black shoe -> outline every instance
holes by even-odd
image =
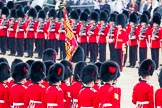
[[[42,59],[42,57],[34,57],[37,59]]]
[[[130,68],[134,68],[133,64],[131,67],[130,65]]]
[[[60,58],[58,59],[56,60],[63,60]]]
[[[131,67],[133,65],[127,65],[129,66],[125,66],[127,67]]]
[[[23,57],[23,55],[16,55],[16,57]]]
[[[32,58],[32,56],[25,56],[25,58]]]

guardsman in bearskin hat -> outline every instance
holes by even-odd
[[[28,55],[27,57],[31,57],[32,59],[34,46],[34,41],[36,29],[36,26],[35,19],[37,15],[36,10],[34,8],[30,8],[28,12],[27,11],[28,17],[28,21],[25,23],[26,27],[26,42],[27,46],[25,47],[27,47],[27,51]]]
[[[90,26],[91,26],[88,31],[87,41],[89,46],[90,58],[90,62],[94,63],[95,61],[96,63],[97,55],[98,55],[97,52],[98,54],[97,49],[98,48],[97,39],[98,33],[100,28],[98,24],[99,18],[99,16],[97,12],[93,11],[90,16],[91,18],[90,17],[91,22],[90,20]]]
[[[97,92],[93,87],[95,82],[97,78],[97,74],[99,73],[97,73],[98,69],[97,66],[93,65],[94,64],[90,64],[86,66],[82,69],[81,75],[81,79],[83,84],[83,86],[78,95],[78,107],[81,108],[83,107],[96,108],[98,107],[97,102],[98,101],[97,96]]]
[[[162,38],[162,30],[160,26],[161,22],[161,18],[160,14],[156,13],[153,15],[152,23],[153,21],[153,25],[151,33],[150,42],[151,53],[152,61],[153,59],[156,65],[156,69],[158,69],[159,65],[159,53],[160,45],[160,41]]]
[[[109,49],[110,55],[110,60],[115,61],[115,36],[117,33],[116,24],[116,20],[117,14],[115,13],[111,13],[110,16],[109,21],[109,25],[108,38]]]
[[[15,5],[13,1],[8,1],[6,5],[6,6],[11,12],[11,8],[12,10],[15,6]]]
[[[155,95],[155,107],[158,108],[162,108],[162,97],[161,99],[162,93],[162,70],[161,68],[160,73],[158,77],[158,80],[160,88],[156,90]]]
[[[150,59],[145,59],[145,60],[141,62],[138,72],[140,79],[139,78],[139,83],[136,84],[133,89],[132,99],[132,103],[136,105],[136,108],[154,108],[154,95],[153,97],[154,93],[153,86],[148,83],[148,81],[150,77],[151,76],[152,76],[154,71],[156,67],[156,66],[155,62]]]
[[[117,25],[117,33],[115,37],[115,53],[116,59],[115,61],[119,64],[121,72],[124,64],[124,56],[126,49],[125,49],[127,41],[127,37],[126,28],[125,30],[126,22],[125,24],[126,20],[126,19],[124,15],[123,14],[119,14],[117,17],[117,23],[116,21]]]
[[[37,48],[38,46],[38,57],[39,59],[42,58],[42,54],[44,50],[44,46],[45,44],[44,43],[45,39],[45,35],[46,35],[44,31],[46,30],[46,26],[44,20],[45,22],[45,16],[46,18],[45,13],[43,10],[40,10],[38,14],[38,19],[36,33],[37,31],[36,38],[38,44]]]
[[[24,20],[24,12],[21,10],[17,10],[17,12],[16,10],[17,14],[16,29],[16,37],[15,35],[16,41],[16,49],[17,55],[18,57],[22,57],[24,54],[24,45],[25,31],[25,24],[23,20]]]
[[[46,69],[44,63],[40,61],[35,61],[32,65],[30,69],[30,79],[32,83],[29,85],[26,91],[26,93],[24,97],[24,108],[28,108],[27,107],[31,108],[35,107],[33,108],[45,108],[46,104],[45,106],[45,86],[42,85],[43,79],[44,81]]]
[[[139,40],[138,38],[139,42],[137,43],[139,43],[138,47],[139,45],[139,60],[140,64],[143,60],[147,59],[147,50],[148,36],[150,35],[151,27],[147,24],[149,24],[149,20],[147,16],[143,14],[142,16],[141,14],[140,21],[140,25],[138,26],[139,30],[138,29],[139,33],[138,32],[139,36],[138,34]]]
[[[87,52],[88,48],[87,50],[87,36],[88,34],[87,33],[90,26],[88,26],[88,14],[86,12],[82,12],[80,16],[80,20],[79,25],[80,25],[80,29],[77,39],[77,43],[78,41],[79,46],[83,48],[85,55],[84,61],[85,59],[86,61],[86,56],[88,55]]]
[[[103,85],[99,88],[98,93],[98,98],[97,96],[98,102],[98,108],[116,108],[118,107],[114,107],[118,104],[117,98],[118,98],[115,94],[115,89],[113,85],[114,80],[116,79],[120,69],[118,64],[115,62],[111,61],[108,61],[104,62],[101,66],[100,73],[101,71],[100,76],[101,74],[101,81],[103,81]]]
[[[60,63],[64,65],[65,69],[64,78],[62,82],[61,83],[60,87],[63,91],[64,95],[64,107],[67,108],[71,108],[71,94],[69,89],[72,82],[71,81],[72,74],[73,70],[72,63],[66,60],[62,60]]]
[[[7,29],[9,25],[8,22],[8,18],[7,20],[9,13],[9,11],[7,7],[3,7],[2,9],[0,23],[0,44],[1,54],[5,55],[6,54],[7,46]]]
[[[98,34],[98,38],[99,50],[99,60],[100,62],[104,62],[106,59],[106,42],[107,44],[106,38],[108,33],[109,27],[107,23],[108,21],[108,17],[107,13],[103,11],[102,13],[101,11],[100,18],[101,26]]]
[[[55,21],[56,16],[56,12],[55,9],[50,9],[48,15],[47,27],[47,31],[45,32],[47,32],[46,47],[47,48],[52,48],[56,50],[56,46],[57,48],[56,44],[57,46],[56,41],[57,43],[56,35],[58,34],[56,34],[58,30],[58,22]]]
[[[10,108],[9,97],[9,87],[7,85],[8,79],[10,76],[10,68],[8,64],[4,62],[0,63],[0,94],[1,92],[0,97],[0,107],[3,108]]]
[[[0,2],[0,13],[1,15],[2,9],[4,7],[4,3],[2,2]]]
[[[54,61],[55,63],[57,53],[56,52],[54,49],[50,48],[46,49],[43,53],[42,59],[43,61],[50,60]]]
[[[14,56],[16,52],[16,48],[15,44],[16,46],[15,38],[16,30],[16,26],[15,22],[17,17],[17,14],[15,9],[12,9],[10,14],[10,18],[8,30],[8,38],[9,42],[10,54],[8,55],[13,56]]]
[[[97,78],[93,87],[94,89],[98,91],[98,90],[102,83],[100,79],[100,70],[102,63],[103,62],[96,62],[95,65],[97,66],[98,70],[97,74],[98,72],[97,77]]]
[[[15,67],[13,74],[12,72],[12,77],[14,81],[14,83],[10,89],[10,105],[14,108],[18,107],[19,108],[24,108],[24,99],[21,97],[24,97],[27,87],[24,85],[26,82],[26,78],[28,74],[29,70],[29,68],[28,64],[21,62],[23,63],[18,63]]]
[[[65,43],[66,36],[66,32],[64,26],[64,22],[63,24],[64,20],[63,11],[61,10],[59,10],[57,14],[57,15],[59,19],[59,24],[58,37],[58,47],[60,50],[60,59],[65,59],[66,57]]]
[[[130,16],[128,27],[127,32],[128,30],[128,39],[129,53],[129,62],[130,62],[129,66],[126,67],[131,67],[132,68],[136,65],[137,55],[138,40],[138,32],[137,25],[138,21],[137,16],[135,13],[132,13]]]
[[[49,70],[48,76],[49,86],[46,90],[45,98],[46,106],[48,108],[64,108],[64,94],[61,88],[60,87],[61,81],[63,80],[64,76],[65,69],[63,65],[59,63],[55,63],[57,64],[52,65],[50,69]]]
[[[85,67],[87,65],[86,62],[81,61],[79,62],[75,65],[73,79],[74,77],[74,82],[72,84],[70,88],[70,91],[72,99],[72,108],[77,108],[78,104],[78,97],[77,99],[80,90],[82,89],[81,74],[81,72],[84,66]]]

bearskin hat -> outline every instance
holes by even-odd
[[[101,66],[101,70],[100,68],[101,77],[100,75],[102,81],[105,82],[112,81],[110,80],[115,80],[117,77],[119,70],[120,72],[119,66],[116,62],[112,61],[108,61],[104,62]]]
[[[55,9],[52,8],[49,10],[48,17],[53,17],[55,20],[56,16],[56,12]]]
[[[38,5],[37,4],[34,8],[35,8],[37,13],[38,12],[43,9]]]
[[[99,9],[95,9],[94,11],[95,13],[96,11],[99,16],[101,12]]]
[[[10,17],[17,18],[17,14],[15,9],[12,9],[10,15]]]
[[[43,62],[39,61],[36,61],[32,63],[30,70],[30,76],[32,83],[37,83],[45,78],[45,74],[46,70],[45,65]]]
[[[88,8],[85,8],[83,12],[86,13],[88,14],[86,15],[90,15],[91,12],[90,11]]]
[[[30,8],[28,12],[28,16],[30,16],[34,18],[36,18],[37,14],[37,13],[36,9],[32,8]]]
[[[38,18],[46,19],[44,18],[46,18],[46,14],[45,13],[43,10],[40,10],[38,14]]]
[[[100,79],[100,70],[102,63],[100,62],[96,62],[95,65],[97,66],[98,70],[97,80],[98,79]]]
[[[109,4],[104,4],[103,6],[103,10],[106,10],[104,9],[111,11],[111,8]]]
[[[11,64],[11,73],[13,73],[16,65],[21,62],[24,62],[20,59],[14,59]]]
[[[22,62],[17,64],[16,65],[12,74],[12,78],[13,78],[15,83],[19,82],[23,79],[26,78],[26,77],[29,73],[29,65],[26,63]]]
[[[25,14],[29,11],[30,7],[27,5],[25,5],[23,9],[23,10]]]
[[[66,6],[66,9],[68,13],[70,13],[72,9],[70,6]]]
[[[31,66],[34,61],[35,60],[29,59],[31,60],[27,60],[26,62],[31,68]]]
[[[72,58],[72,62],[75,62],[84,61],[85,56],[84,51],[82,47],[78,46],[78,47]]]
[[[106,9],[102,11],[106,12],[106,13],[109,18],[110,13],[111,12],[107,9]]]
[[[94,64],[90,64],[84,67],[83,68],[81,72],[81,79],[84,84],[87,84],[91,82],[96,80],[97,78],[98,70],[97,66],[93,65]]]
[[[2,82],[6,80],[10,77],[10,68],[8,64],[4,62],[3,62],[1,63],[0,64],[0,82]]]
[[[64,18],[63,13],[62,9],[61,11],[60,9],[57,13],[57,16],[56,17],[60,19],[63,18]]]
[[[66,60],[62,60],[60,63],[64,65],[65,69],[64,76],[64,80],[65,80],[70,77],[72,76],[73,69],[72,66],[71,62],[70,62]]]
[[[129,12],[127,10],[123,10],[122,14],[123,13],[125,16],[126,14],[126,19],[129,19]]]
[[[7,7],[3,7],[2,9],[1,16],[2,14],[6,15],[6,18],[9,14],[9,11]]]
[[[151,15],[149,11],[143,11],[142,15],[143,14],[146,15],[148,17],[148,21],[151,17]]]
[[[108,21],[108,17],[106,13],[107,12],[102,11],[104,12],[101,12],[100,16],[100,20],[103,21],[107,22]]]
[[[21,4],[16,4],[15,7],[16,10],[23,10],[23,8]]]
[[[132,23],[137,24],[138,20],[137,15],[133,12],[130,16],[129,22],[134,22]]]
[[[124,15],[125,14],[118,14],[117,16],[117,20],[116,21],[117,25],[121,25],[123,29],[124,27],[125,29],[126,23],[126,19]]]
[[[65,69],[63,65],[61,63],[57,63],[53,65],[52,65],[49,70],[48,74],[48,78],[47,76],[49,83],[49,84],[53,84],[57,82],[62,81],[64,78],[64,73]]]
[[[70,15],[71,19],[73,19],[77,20],[78,18],[78,13],[74,10],[72,11],[71,11]]]
[[[88,19],[88,14],[86,12],[82,12],[80,16],[80,21],[87,21]]]
[[[47,6],[43,8],[43,9],[46,14],[49,12],[50,8]]]
[[[76,11],[78,15],[78,17],[79,17],[81,13],[81,9],[76,9]]]
[[[57,54],[55,50],[51,48],[46,49],[43,53],[43,61],[50,60],[54,61],[55,63],[56,56]]]
[[[22,10],[18,10],[16,11],[17,15],[17,18],[21,17],[22,18],[26,17],[25,16],[24,12]]]
[[[144,23],[148,24],[149,22],[148,17],[144,14],[142,15],[141,15],[140,19],[140,23],[144,22]]]
[[[80,81],[81,79],[80,78],[81,72],[83,68],[83,67],[87,65],[86,62],[81,61],[79,62],[75,65],[74,72],[74,80],[76,81]]]
[[[162,87],[162,68],[159,74],[158,79],[158,81],[161,89]]]
[[[47,77],[48,73],[50,67],[55,64],[55,62],[51,60],[47,60],[45,61],[44,62],[44,63],[46,67],[46,74],[45,74]]]
[[[90,16],[90,20],[94,20],[96,22],[100,21],[99,20],[99,16],[97,12],[93,11]]]
[[[9,9],[13,9],[15,5],[13,1],[8,1],[6,7]]]
[[[152,22],[157,24],[160,25],[161,23],[161,15],[159,13],[155,13],[153,16]]]
[[[150,75],[152,76],[154,71],[156,67],[156,65],[154,61],[150,59],[146,59],[143,61],[142,62],[140,65],[138,72],[139,76],[143,76]]]
[[[8,60],[5,58],[1,57],[0,59],[0,63],[4,62],[8,64]]]
[[[2,2],[0,2],[0,8],[1,10],[4,6],[4,3]]]
[[[110,14],[109,22],[116,22],[117,14],[113,13]]]

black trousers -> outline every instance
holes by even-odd
[[[0,45],[1,53],[2,53],[6,54],[7,46],[7,36],[0,36]]]
[[[99,46],[99,60],[100,62],[104,62],[106,59],[106,43],[100,43]]]
[[[79,46],[83,48],[85,55],[88,55],[87,54],[87,43],[79,43]],[[85,56],[84,60],[86,60],[86,56]]]
[[[51,48],[56,50],[56,40],[46,40],[46,44],[47,48]]]
[[[25,37],[24,42],[24,52],[28,51],[27,50],[27,39]]]
[[[16,41],[16,47],[17,55],[19,56],[23,56],[24,50],[24,39],[22,38],[17,38]]]
[[[115,61],[116,57],[115,56],[115,51],[114,44],[109,44],[110,59],[111,61]]]
[[[147,48],[139,48],[139,56],[140,64],[143,60],[147,59]]]
[[[90,55],[90,62],[95,63],[97,58],[97,52],[98,54],[97,49],[96,43],[89,43],[89,47]]]
[[[59,40],[58,43],[58,47],[60,50],[60,59],[65,59],[66,57],[66,52],[65,45],[65,41],[63,40]]]
[[[9,46],[10,50],[10,54],[15,54],[16,52],[16,43],[15,45],[16,39],[14,37],[12,38],[8,38],[9,40],[9,44],[10,42]]]
[[[32,57],[33,55],[34,42],[34,39],[32,38],[27,38],[26,41],[27,45],[26,43],[28,56]]]
[[[116,60],[115,61],[120,65],[118,66],[122,66],[123,60],[123,58],[122,49],[115,49],[115,54]]]
[[[137,55],[137,45],[135,46],[130,46],[129,49],[129,61],[131,66],[135,66],[136,65]]]
[[[33,40],[35,41],[35,52],[38,52],[38,40],[37,39]]]
[[[44,41],[46,40],[42,39],[36,39],[37,43],[37,46],[38,50],[37,48],[38,53],[38,57],[41,58],[42,58],[42,56],[44,49]]]
[[[156,65],[156,70],[159,66],[159,48],[151,48],[151,56],[153,61],[154,59],[154,61]]]

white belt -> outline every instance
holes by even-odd
[[[5,101],[4,100],[0,100],[0,103],[5,103]]]
[[[73,102],[78,102],[78,99],[73,99]]]
[[[93,107],[79,107],[82,108],[95,108]]]
[[[40,101],[30,100],[30,103],[41,104],[43,102]]]
[[[14,101],[13,106],[23,106],[25,104],[23,103],[15,103]]]
[[[104,106],[103,107],[113,106],[112,105],[111,103],[106,103],[102,105]]]
[[[47,107],[51,107],[58,106],[58,104],[56,103],[47,103]]]
[[[156,108],[162,108],[161,106],[157,106]]]
[[[149,101],[146,101],[140,102],[138,100],[136,104],[138,105],[142,105],[149,104]]]

